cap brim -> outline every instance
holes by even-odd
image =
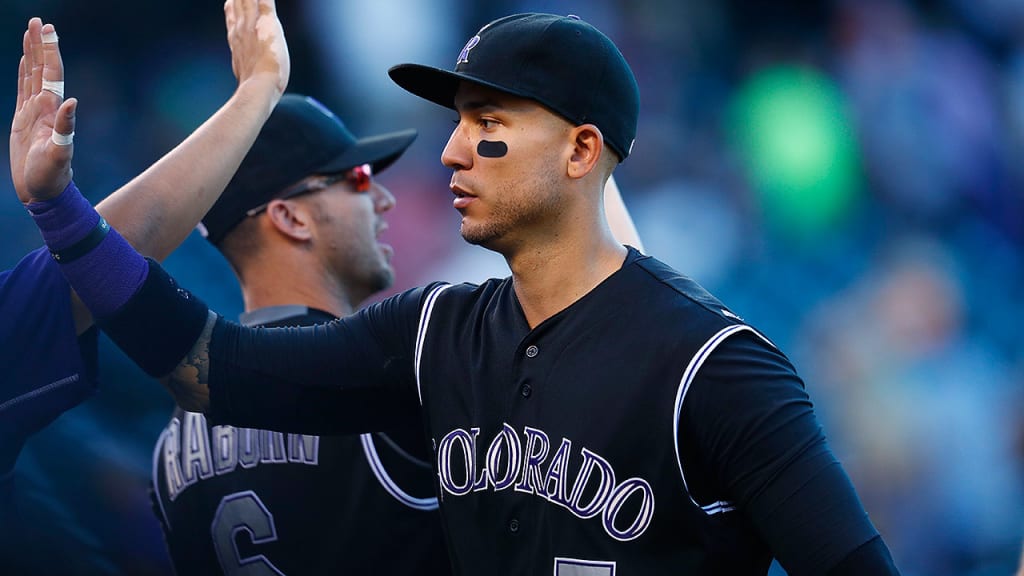
[[[400,157],[417,137],[417,132],[413,129],[400,131],[359,139],[343,153],[316,170],[322,173],[329,173],[340,172],[364,164],[370,164],[375,174],[379,173],[384,170]]]
[[[454,109],[454,99],[460,80],[469,79],[447,70],[416,64],[400,64],[389,69],[388,74],[394,82],[404,89],[415,95],[450,109]]]
[[[455,95],[461,82],[465,81],[489,87],[507,93],[543,102],[533,95],[518,91],[469,75],[433,67],[411,63],[396,65],[389,69],[388,73],[392,80],[402,88],[415,95],[450,109],[455,109]]]

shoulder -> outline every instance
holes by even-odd
[[[374,315],[400,312],[408,314],[417,314],[441,293],[452,286],[443,282],[434,282],[429,284],[408,289],[393,295],[363,309],[360,313]]]
[[[478,285],[469,283],[453,284],[442,282],[435,282],[398,293],[360,311],[357,316],[373,322],[397,322],[407,326],[426,323],[438,310],[443,310],[445,314],[458,315],[464,314],[467,307],[472,308],[474,304],[492,298],[495,293],[500,291],[501,281],[495,280]]]
[[[461,306],[471,306],[481,304],[491,304],[514,297],[511,278],[498,279],[493,278],[478,284],[469,282],[456,284],[435,283],[423,288],[425,303],[435,299],[444,302],[446,306],[450,305]]]
[[[624,268],[629,278],[629,289],[636,292],[631,297],[641,299],[641,303],[655,309],[658,314],[668,314],[670,318],[675,319],[677,314],[685,316],[689,319],[699,319],[716,326],[723,327],[747,323],[696,281],[655,258],[637,253],[634,258],[633,253]]]

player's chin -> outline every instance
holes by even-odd
[[[370,281],[372,292],[379,292],[390,288],[394,283],[395,278],[394,269],[389,265],[385,264],[377,272]]]
[[[496,235],[494,230],[490,227],[473,223],[463,218],[460,228],[460,233],[464,240],[471,244],[487,247],[496,240]]]

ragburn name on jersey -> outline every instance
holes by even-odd
[[[208,427],[205,417],[200,413],[185,412],[182,420],[173,417],[157,444],[160,464],[164,469],[164,476],[168,497],[172,501],[186,489],[201,480],[233,472],[240,466],[247,469],[261,465],[290,464],[318,465],[319,436],[293,434],[221,425]]]

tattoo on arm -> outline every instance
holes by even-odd
[[[210,311],[204,328],[191,350],[182,360],[171,374],[164,379],[163,383],[171,392],[179,406],[188,411],[203,412],[209,407],[209,389],[208,385],[210,357],[209,352],[209,346],[217,316],[214,312]]]

